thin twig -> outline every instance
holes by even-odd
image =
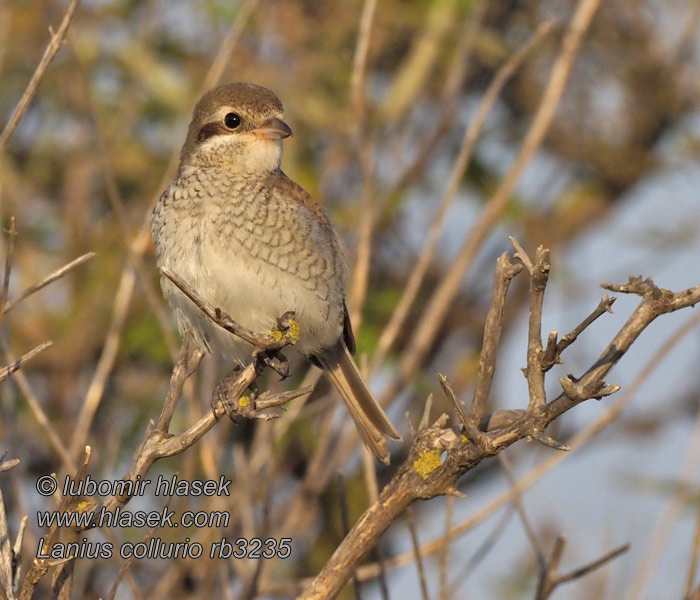
[[[674,492],[668,499],[661,514],[654,527],[649,541],[638,564],[630,586],[625,597],[629,600],[640,599],[647,597],[647,590],[658,567],[662,553],[668,541],[677,521],[682,515],[693,490],[693,484],[700,465],[700,409],[697,413],[693,429],[683,462],[677,477],[678,483]]]
[[[697,502],[698,506],[697,510],[696,521],[691,549],[687,575],[686,580],[684,596],[685,600],[691,600],[694,583],[695,582],[698,559],[700,555],[700,501]]]
[[[535,554],[541,574],[545,572],[546,562],[542,546],[538,538],[526,512],[523,501],[522,494],[516,491],[513,497],[513,505],[519,517],[524,530]],[[517,480],[514,474],[511,462],[506,453],[500,453],[497,457],[509,484],[511,488],[516,489]]]
[[[560,535],[556,540],[546,569],[541,575],[536,596],[536,600],[547,600],[559,585],[581,578],[605,565],[618,556],[629,550],[629,544],[625,544],[605,554],[599,558],[583,566],[562,575],[558,574],[558,568],[563,552],[565,544],[565,539]]]
[[[85,443],[93,420],[104,394],[108,379],[118,354],[121,338],[121,333],[125,325],[129,307],[129,301],[136,282],[136,270],[132,267],[123,271],[114,301],[111,321],[100,354],[96,368],[87,390],[77,418],[74,435],[71,442],[71,452],[75,457]]]
[[[58,562],[43,558],[35,558],[24,579],[20,593],[20,600],[28,600],[32,598],[35,586],[51,567],[56,566],[67,569],[68,576],[63,581],[63,585],[58,586],[63,590],[69,590],[71,585],[70,567],[66,562],[73,562],[73,558],[62,559]],[[91,449],[88,445],[84,450],[84,455],[79,467],[68,472],[73,474],[72,479],[77,482],[82,481],[87,473],[87,469],[91,456]],[[59,529],[55,521],[43,537],[42,555],[47,555],[52,546],[52,542]],[[67,512],[75,499],[71,495],[62,496],[56,513]],[[77,533],[72,529],[70,533]],[[57,489],[57,494],[61,493]]]
[[[556,580],[557,585],[580,578],[597,569],[604,565],[618,556],[628,551],[631,546],[628,544],[624,544],[605,554],[601,557],[583,566],[563,575],[559,575]]]
[[[438,380],[446,396],[454,407],[458,417],[470,441],[474,443],[481,451],[488,453],[491,451],[489,442],[487,436],[481,432],[475,423],[467,414],[465,409],[461,402],[457,399],[446,377],[442,374],[438,374]]]
[[[546,600],[551,594],[556,586],[555,582],[559,564],[561,560],[566,543],[566,539],[562,536],[558,536],[555,540],[551,554],[541,574],[536,595],[536,600]]]
[[[0,382],[4,381],[23,366],[23,364],[30,360],[39,353],[53,345],[53,341],[46,341],[36,347],[23,355],[11,364],[0,368]]]
[[[337,487],[339,498],[343,535],[347,535],[350,529],[350,523],[349,510],[347,498],[347,492],[343,475],[338,473],[337,480]],[[352,575],[353,585],[356,600],[361,600],[361,591],[360,584],[356,576]]]
[[[187,283],[166,267],[162,266],[159,270],[177,287],[205,314],[216,324],[257,348],[275,350],[289,344],[292,339],[284,337],[277,339],[271,335],[257,333],[241,325],[235,321],[227,314],[204,299]],[[293,314],[291,311],[282,316],[282,318],[293,319]]]
[[[575,342],[579,335],[593,323],[597,319],[604,314],[613,312],[611,307],[617,298],[611,297],[604,293],[603,296],[597,307],[578,325],[569,333],[564,335],[557,343],[556,336],[556,332],[551,332],[542,362],[542,368],[546,370],[550,369],[555,364],[559,364],[561,355],[568,346]]]
[[[5,600],[14,600],[13,583],[13,554],[10,542],[10,537],[7,520],[3,495],[0,488],[0,591]]]
[[[410,506],[406,511],[406,517],[411,539],[412,547],[418,574],[421,592],[423,600],[429,600],[429,594],[425,574],[425,570],[420,550],[420,545],[417,534],[414,514]]]
[[[168,392],[158,420],[150,423],[145,432],[141,443],[136,451],[128,472],[122,479],[129,481],[136,481],[138,477],[144,478],[151,467],[157,460],[182,453],[201,439],[216,423],[221,417],[233,410],[240,416],[246,418],[270,418],[270,411],[288,401],[311,391],[311,387],[275,395],[260,396],[260,407],[256,400],[248,399],[247,404],[240,401],[242,394],[258,377],[263,369],[256,359],[239,372],[226,385],[226,391],[230,394],[230,398],[223,398],[215,392],[211,410],[183,432],[174,435],[169,432],[169,425],[172,418],[177,400],[187,379],[192,375],[199,365],[202,357],[202,352],[197,348],[189,352],[191,337],[187,334],[178,360],[174,366]],[[104,504],[105,510],[110,512],[127,504],[132,497],[126,489],[126,494],[107,498]],[[266,338],[263,334],[254,334],[253,339]],[[282,347],[292,341],[282,339]],[[231,403],[227,406],[223,406],[226,399]]]
[[[77,267],[96,256],[95,252],[89,252],[79,257],[58,269],[40,281],[23,290],[19,295],[7,302],[3,312],[6,313],[35,293],[39,291],[55,281],[63,277],[68,273]]]
[[[450,596],[448,580],[449,539],[449,533],[452,526],[455,498],[453,495],[449,495],[446,502],[445,521],[445,532],[446,542],[440,553],[439,560],[439,569],[440,581],[439,600],[447,600]]]
[[[2,153],[24,115],[35,95],[40,82],[52,61],[59,50],[77,9],[80,0],[72,0],[68,7],[57,32],[52,37],[29,82],[23,94],[13,112],[0,137],[0,156]]]
[[[430,135],[424,136],[421,145],[408,165],[404,167],[388,195],[396,197],[402,194],[410,184],[423,174],[430,161],[435,155],[434,151],[440,141],[450,130],[455,118],[473,50],[479,37],[483,23],[483,19],[488,2],[480,0],[475,0],[471,5],[466,17],[447,72],[443,86],[439,103],[442,109],[440,116]]]
[[[8,239],[6,251],[6,256],[2,290],[0,294],[0,325],[6,311],[5,307],[6,307],[8,295],[11,270],[14,251],[15,239],[17,234],[15,218],[13,215],[10,219],[10,228],[8,232]]]
[[[31,411],[40,427],[43,431],[50,445],[61,460],[65,468],[70,472],[76,472],[77,466],[43,409],[37,397],[34,393],[26,377],[21,369],[16,371],[13,379],[26,399]],[[16,360],[13,355],[9,350],[4,342],[0,341],[0,346],[8,363],[12,363]]]

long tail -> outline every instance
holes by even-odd
[[[341,338],[335,346],[314,358],[320,363],[339,392],[356,424],[358,431],[366,446],[385,464],[389,464],[389,455],[385,437],[400,440],[400,436],[381,407],[366,386],[344,341]]]

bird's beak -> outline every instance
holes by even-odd
[[[262,125],[252,130],[253,135],[261,139],[274,140],[280,140],[293,135],[293,133],[291,129],[285,122],[278,118],[271,118]]]

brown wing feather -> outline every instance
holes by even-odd
[[[309,194],[303,188],[280,171],[269,176],[271,186],[275,187],[285,196],[312,210],[324,226],[331,232],[332,227],[328,218],[325,213]]]
[[[343,325],[343,334],[342,336],[346,346],[350,353],[353,357],[356,353],[356,344],[354,335],[347,307],[344,301],[343,303],[344,312]]]

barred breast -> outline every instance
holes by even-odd
[[[200,169],[189,173],[185,171],[163,194],[151,218],[158,264],[166,266],[185,280],[202,296],[250,329],[265,332],[275,327],[277,317],[288,310],[295,310],[301,335],[296,349],[309,356],[335,344],[342,333],[344,313],[344,289],[347,272],[342,244],[324,214],[305,192],[280,172],[260,177],[232,177],[229,173],[213,169]],[[250,359],[252,347],[212,323],[180,292],[169,281],[161,279],[164,293],[175,311],[180,330],[191,329],[199,343],[209,349],[213,347],[233,360],[243,363]]]

